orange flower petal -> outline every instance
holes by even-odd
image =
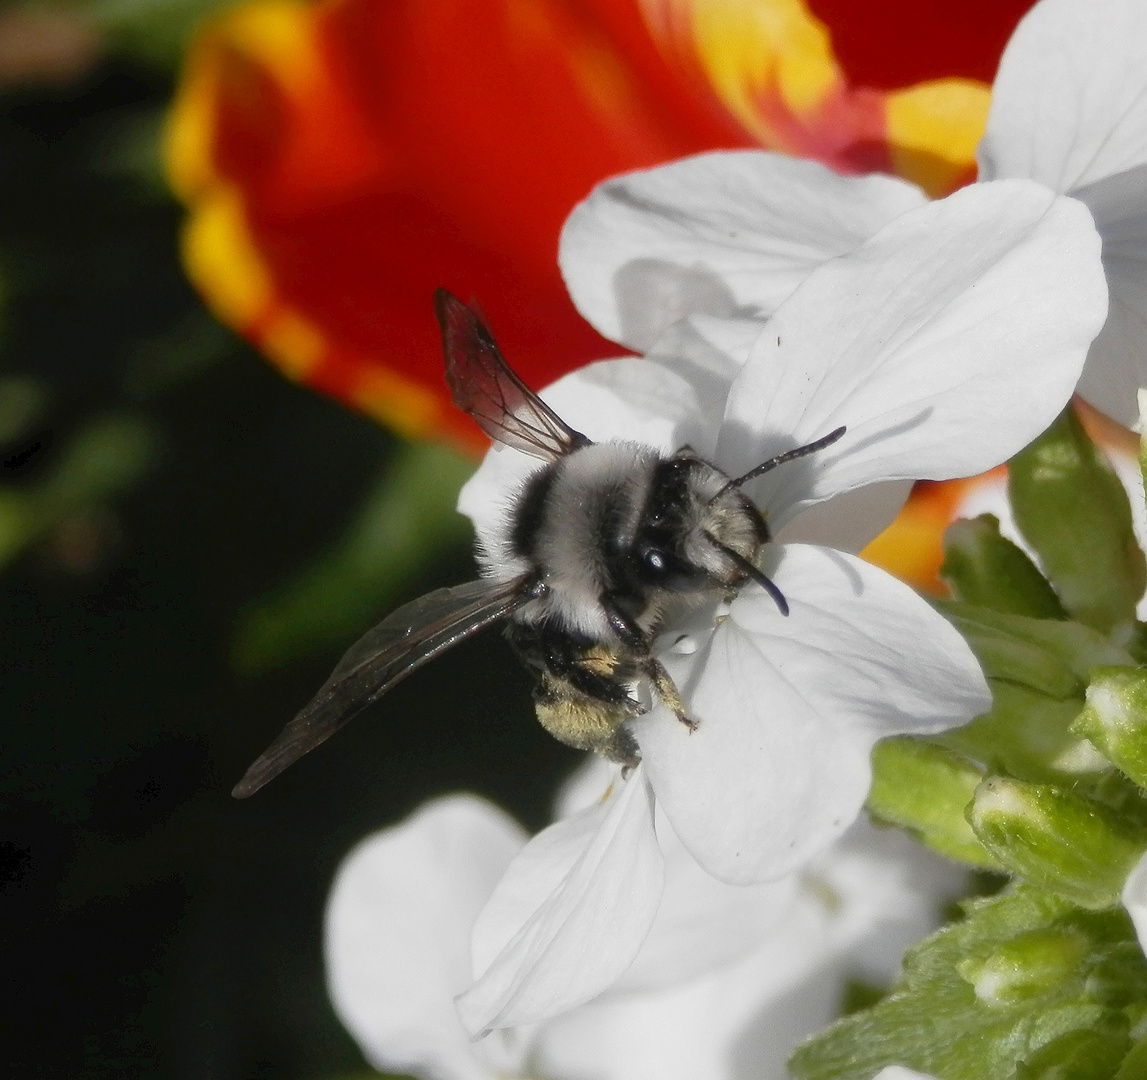
[[[939,577],[939,568],[943,560],[942,539],[944,531],[957,515],[958,509],[970,492],[983,483],[995,482],[1006,473],[1006,466],[1001,466],[978,477],[943,482],[921,481],[916,483],[907,502],[891,525],[868,544],[861,553],[862,558],[882,568],[926,595],[941,596],[948,594],[947,587]]]

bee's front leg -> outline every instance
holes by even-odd
[[[606,591],[600,596],[599,602],[611,629],[626,647],[640,653],[648,652],[648,637],[634,619],[622,609],[623,594]]]
[[[643,671],[650,681],[657,696],[665,706],[673,712],[677,719],[691,732],[698,728],[698,722],[689,717],[679,691],[665,667],[656,658],[650,657],[643,662]]]

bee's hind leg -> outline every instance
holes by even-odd
[[[697,729],[698,723],[689,717],[679,691],[665,667],[655,658],[651,657],[643,662],[643,671],[650,681],[657,696],[664,705],[673,712],[677,719],[691,732]]]
[[[622,765],[622,779],[627,779],[632,772],[641,762],[639,747],[635,739],[626,726],[619,726],[615,731],[611,740],[600,752],[606,758]]]

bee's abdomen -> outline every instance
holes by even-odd
[[[634,661],[608,645],[564,626],[552,623],[526,624],[512,619],[507,625],[506,636],[515,650],[528,667],[536,672],[556,675],[587,696],[611,705],[622,706],[629,701],[627,683],[638,676],[638,668]]]

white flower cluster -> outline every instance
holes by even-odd
[[[975,184],[937,202],[892,177],[843,178],[816,164],[761,152],[714,153],[603,183],[568,219],[560,259],[575,304],[600,333],[644,355],[591,364],[542,392],[560,416],[595,441],[623,438],[670,452],[685,444],[732,476],[845,425],[848,434],[826,450],[761,477],[750,492],[773,532],[763,567],[791,604],[788,617],[754,584],[664,635],[657,655],[683,693],[694,733],[659,705],[631,725],[642,763],[627,776],[601,763],[588,764],[549,827],[530,839],[498,809],[466,795],[440,800],[360,845],[345,862],[331,896],[327,927],[328,975],[337,1011],[376,1067],[444,1080],[515,1077],[713,1080],[780,1076],[793,1043],[832,1019],[844,977],[886,981],[906,944],[930,930],[939,900],[960,890],[959,873],[858,819],[869,785],[871,747],[888,734],[928,734],[966,722],[989,706],[986,682],[964,640],[913,591],[854,554],[894,516],[913,480],[971,476],[1004,461],[1050,425],[1075,390],[1125,423],[1135,418],[1135,388],[1147,381],[1147,12],[1142,0],[1042,0],[1021,23],[1001,62]],[[538,461],[509,449],[489,454],[460,498],[482,541]]]

